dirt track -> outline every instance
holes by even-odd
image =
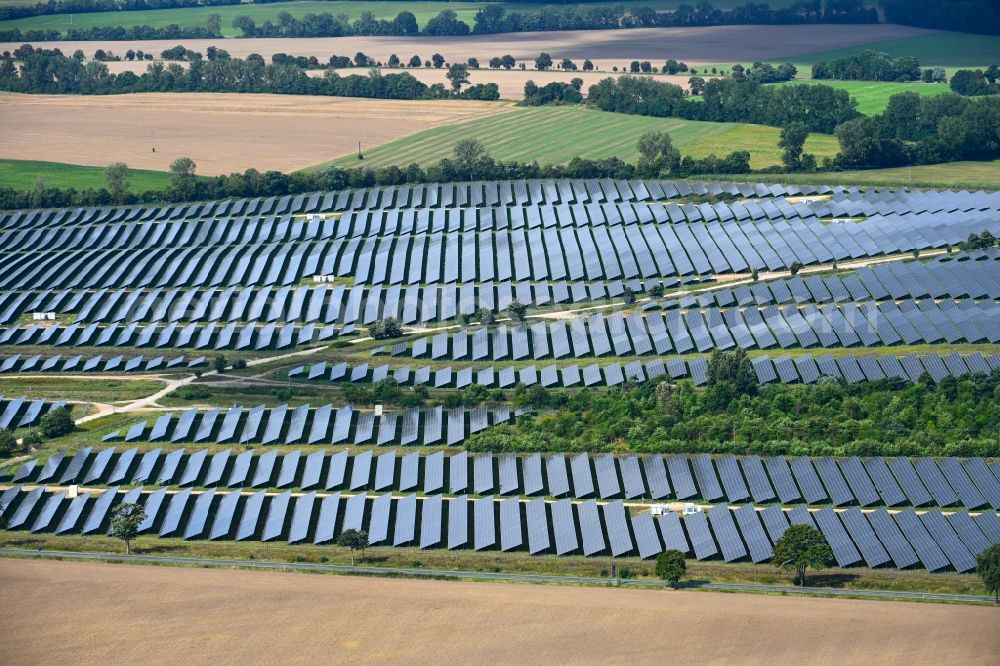
[[[924,604],[703,593],[355,578],[316,575],[11,560],[1,560],[0,586],[9,602],[0,606],[0,659],[5,663],[53,663],[69,659],[81,663],[209,663],[385,663],[754,663],[905,664],[990,663],[1000,651],[995,608]]]
[[[247,169],[291,171],[333,159],[357,149],[358,141],[369,147],[430,127],[506,110],[501,104],[464,101],[412,101],[270,95],[187,93],[155,93],[106,96],[53,96],[0,93],[0,157],[103,166],[120,159],[131,167],[165,170],[176,157],[189,156],[197,163],[199,175],[214,175]]]
[[[834,28],[827,25],[771,26],[748,25],[711,27],[545,32],[456,37],[409,37],[274,38],[183,40],[184,46],[203,52],[211,45],[218,45],[238,57],[259,53],[269,60],[272,54],[280,52],[326,59],[332,54],[352,56],[359,50],[384,63],[393,52],[405,61],[415,54],[427,61],[436,51],[450,61],[464,61],[472,55],[484,63],[492,57],[510,54],[520,61],[531,61],[544,50],[557,60],[566,57],[581,61],[588,57],[602,69],[625,65],[631,60],[649,60],[659,65],[670,57],[691,64],[741,62],[778,58],[850,47],[870,42],[897,39],[928,34],[932,31],[896,25],[854,25]],[[177,39],[110,42],[59,42],[55,45],[68,55],[81,48],[89,58],[97,48],[110,49],[119,55],[132,48],[156,54],[177,44]],[[19,43],[0,43],[0,51],[16,49]],[[40,47],[53,48],[53,42],[35,44]]]

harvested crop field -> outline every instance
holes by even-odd
[[[362,578],[284,573],[16,560],[0,560],[0,584],[13,602],[0,606],[0,657],[6,663],[53,663],[71,655],[76,663],[136,662],[173,664],[181,654],[189,662],[380,663],[629,663],[695,662],[702,663],[989,663],[1000,649],[993,608],[888,602],[703,593]]]
[[[409,101],[251,94],[151,93],[109,96],[60,96],[0,94],[0,157],[102,166],[119,159],[134,168],[165,170],[176,157],[189,156],[196,162],[200,175],[214,175],[247,169],[293,171],[357,150],[358,142],[370,147],[423,129],[504,111],[507,105],[463,100]]]
[[[307,56],[314,55],[325,60],[332,54],[352,56],[359,50],[384,63],[393,52],[405,60],[415,54],[426,60],[438,52],[448,61],[464,61],[471,56],[483,62],[494,56],[509,54],[530,64],[541,51],[549,52],[553,58],[590,59],[602,70],[625,65],[631,60],[648,60],[661,65],[668,57],[694,64],[777,59],[803,54],[849,48],[877,41],[897,40],[936,33],[918,28],[880,24],[876,25],[852,25],[849,30],[834,30],[824,25],[770,26],[753,25],[681,28],[659,28],[519,33],[457,37],[351,37],[329,38],[259,38],[224,40],[182,40],[185,47],[203,52],[211,45],[221,46],[238,58],[257,52],[268,59],[276,52]],[[130,48],[157,54],[177,44],[177,40],[147,40],[143,41],[64,41],[57,44],[65,54],[80,49],[90,58],[99,47],[122,55]],[[21,43],[0,43],[0,50],[15,50]],[[51,43],[37,43],[38,48],[51,48]]]

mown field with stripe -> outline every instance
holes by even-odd
[[[475,138],[483,142],[492,157],[506,161],[536,161],[543,165],[563,164],[575,157],[594,159],[615,156],[633,163],[638,157],[636,146],[639,136],[651,130],[668,131],[682,154],[703,157],[713,153],[722,156],[734,150],[750,150],[752,168],[760,168],[780,163],[780,151],[777,146],[780,129],[748,124],[707,122],[634,116],[570,107],[516,108],[503,114],[453,124],[424,131],[371,148],[362,147],[364,161],[351,154],[314,168],[320,168],[326,165],[380,167],[391,165],[404,166],[414,162],[427,166],[451,155],[455,144],[462,139]],[[813,134],[805,149],[820,158],[834,155],[839,147],[834,136]]]

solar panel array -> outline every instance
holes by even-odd
[[[13,477],[14,483],[134,483],[190,486],[267,487],[336,490],[419,490],[425,494],[449,493],[496,494],[503,496],[542,495],[580,499],[670,499],[736,503],[831,504],[835,506],[931,506],[1000,509],[1000,469],[981,458],[831,458],[685,455],[525,454],[456,453],[381,452],[271,451],[264,453],[175,449],[171,453],[157,448],[140,455],[137,448],[92,450],[88,447],[70,456],[55,454],[42,465],[36,459],[24,464]],[[235,424],[231,410],[220,419]]]
[[[206,362],[204,357],[187,359],[183,356],[171,357],[158,356],[146,359],[142,356],[125,356],[121,355],[107,356],[58,355],[50,356],[37,354],[31,355],[18,354],[0,358],[0,373],[48,373],[91,372],[95,373],[116,372],[149,372],[171,370],[181,370],[204,367]]]
[[[66,401],[49,402],[45,399],[33,399],[25,397],[14,397],[0,396],[0,430],[14,430],[18,428],[31,427],[37,425],[43,416],[53,410],[66,405]]]
[[[288,373],[289,378],[353,383],[376,381],[390,377],[399,384],[416,386],[425,385],[441,388],[464,388],[472,384],[493,388],[509,388],[519,383],[528,386],[540,383],[543,387],[618,386],[628,381],[635,383],[667,376],[672,379],[693,378],[697,386],[705,383],[704,358],[684,359],[676,358],[666,363],[660,359],[622,364],[557,365],[492,368],[446,368],[444,373],[427,365],[412,372],[410,366],[349,366],[345,363],[330,366],[324,362],[292,368]],[[965,355],[954,353],[944,356],[933,354],[919,356],[871,355],[861,356],[847,355],[815,357],[808,354],[772,358],[767,355],[754,357],[753,366],[760,382],[813,383],[823,376],[842,377],[849,382],[895,378],[917,382],[925,371],[934,381],[967,374],[987,374],[1000,367],[1000,354],[985,356],[977,352]]]
[[[262,405],[254,408],[232,407],[222,415],[218,409],[202,411],[193,408],[176,415],[172,413],[161,414],[157,418],[132,424],[128,429],[112,432],[104,437],[104,441],[181,443],[289,445],[293,444],[452,445],[464,441],[468,436],[489,426],[509,421],[513,417],[509,409],[469,410],[462,408],[420,410],[415,407],[400,413],[389,411],[377,416],[372,412],[358,411],[348,406],[335,409],[331,403],[314,408],[306,404],[292,409],[285,405],[269,408]]]
[[[593,500],[582,502],[482,498],[473,500],[472,534],[470,539],[467,496],[453,498],[356,494],[352,495],[280,494],[181,490],[168,496],[163,491],[145,492],[141,486],[122,493],[117,487],[68,499],[67,492],[49,491],[44,485],[28,491],[16,486],[2,493],[3,515],[10,530],[60,534],[107,534],[112,507],[121,502],[140,503],[148,516],[139,529],[144,534],[187,539],[285,541],[289,543],[330,543],[346,529],[364,529],[372,546],[525,551],[531,554],[637,556],[650,559],[666,549],[675,549],[702,560],[767,562],[773,557],[772,545],[791,524],[805,522],[818,526],[832,546],[836,566],[898,567],[967,572],[975,569],[975,555],[1000,541],[1000,519],[995,512],[978,514],[904,511],[892,514],[882,509],[867,513],[855,508],[840,512],[826,507],[815,512],[785,511],[776,505],[759,512],[749,505],[735,510],[722,504],[681,518],[672,513],[654,516],[647,512],[631,516],[621,501],[599,504]]]

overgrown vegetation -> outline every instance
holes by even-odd
[[[1000,456],[1000,370],[987,375],[949,376],[936,385],[926,376],[916,385],[896,379],[851,384],[828,377],[813,385],[758,385],[747,360],[738,353],[716,353],[710,363],[708,387],[698,390],[689,382],[650,382],[611,391],[582,390],[572,395],[535,386],[525,389],[521,404],[543,410],[537,415],[520,417],[515,425],[501,425],[469,438],[467,448],[478,451],[585,451],[688,452],[812,455],[927,455]]]

